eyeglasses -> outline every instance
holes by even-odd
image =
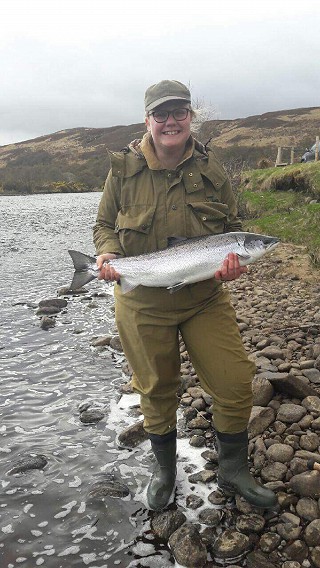
[[[154,119],[157,123],[165,123],[171,114],[175,120],[178,121],[182,121],[186,119],[187,117],[189,112],[191,112],[190,109],[186,108],[178,108],[171,111],[160,110],[151,112],[150,111],[149,116],[152,115]]]

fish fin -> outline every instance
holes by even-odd
[[[188,240],[187,237],[182,237],[179,236],[175,237],[169,237],[167,240],[168,244],[168,248],[171,247],[175,246],[180,243],[182,243]]]
[[[241,260],[247,261],[246,260],[250,259],[250,255],[248,254],[239,254],[237,253],[238,258]]]
[[[75,270],[79,270],[81,271],[86,270],[88,269],[88,265],[93,264],[96,262],[96,258],[74,250],[68,250],[73,262]]]
[[[77,290],[81,288],[95,278],[93,275],[88,272],[84,271],[75,271],[74,274],[72,282],[70,286],[70,290]]]
[[[169,287],[167,287],[167,289],[171,294],[176,292],[180,290],[181,289],[186,286],[186,282],[181,282]]]
[[[89,266],[96,262],[95,258],[77,251],[69,250],[69,253],[72,259],[74,266],[75,270],[72,282],[70,286],[70,290],[76,290],[81,288],[95,278],[89,271]]]
[[[121,290],[122,294],[125,294],[130,291],[137,287],[137,284],[135,284],[131,282],[127,279],[125,277],[121,276],[121,278],[119,282],[120,287],[121,285]]]

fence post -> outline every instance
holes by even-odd
[[[318,161],[319,157],[319,136],[316,136],[316,140],[315,153],[315,161]]]
[[[294,162],[294,147],[291,147],[290,162],[290,164],[293,164]]]
[[[276,161],[276,165],[280,164],[282,159],[282,148],[280,145],[278,148]]]

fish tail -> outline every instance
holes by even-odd
[[[72,282],[70,286],[70,290],[75,290],[81,288],[96,277],[91,273],[89,269],[90,265],[94,264],[96,260],[95,258],[77,251],[69,250],[69,253],[72,259],[74,266],[75,270]]]

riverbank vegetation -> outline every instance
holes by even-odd
[[[305,246],[313,263],[320,267],[320,162],[312,162],[304,164],[294,164],[289,166],[247,171],[242,172],[238,193],[240,210],[245,220],[244,225],[247,230],[278,236],[282,241]]]

